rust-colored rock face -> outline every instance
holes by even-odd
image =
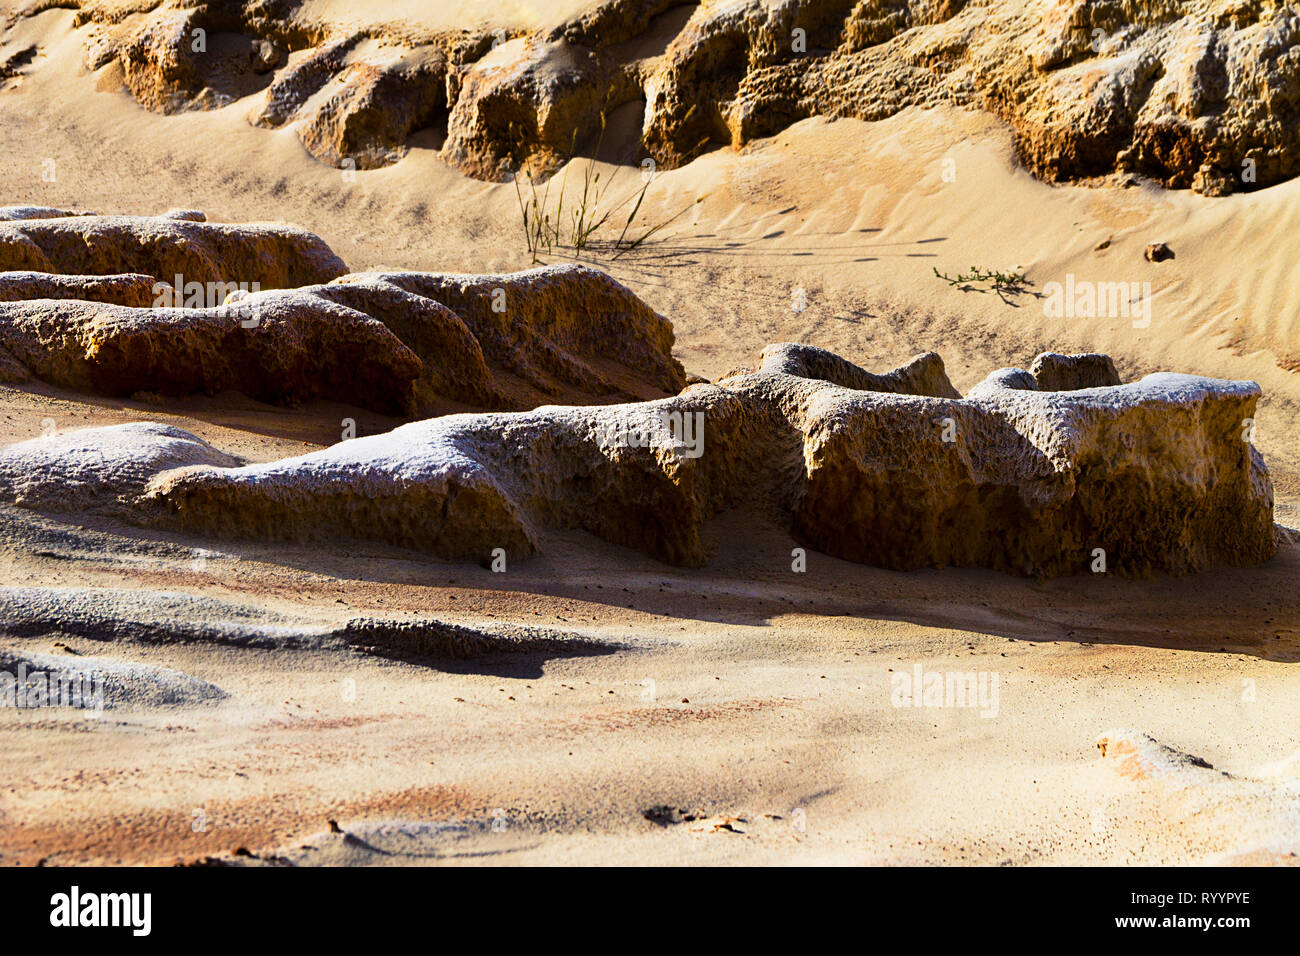
[[[1148,175],[1169,186],[1216,194],[1271,185],[1300,173],[1300,65],[1292,51],[1300,35],[1300,18],[1289,3],[1233,0],[1048,0],[1038,5],[1002,0],[711,0],[690,7],[670,0],[594,0],[588,14],[532,33],[431,29],[409,24],[365,27],[307,18],[301,3],[223,2],[145,5],[126,15],[114,4],[75,0],[92,70],[118,62],[127,87],[144,106],[158,111],[217,107],[249,94],[261,97],[249,120],[273,128],[295,121],[306,148],[325,163],[366,169],[397,160],[411,135],[427,127],[445,136],[444,157],[479,179],[499,180],[519,170],[546,172],[592,135],[601,113],[644,100],[640,150],[664,166],[679,165],[711,147],[742,144],[815,114],[880,119],[909,106],[951,102],[990,109],[1014,127],[1025,164],[1046,180],[1086,179],[1124,171]]]

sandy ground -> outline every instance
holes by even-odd
[[[703,570],[674,569],[584,535],[554,536],[541,556],[498,573],[374,546],[286,548],[146,534],[134,528],[64,526],[67,547],[43,546],[8,516],[0,584],[186,591],[323,622],[358,614],[545,625],[616,645],[598,653],[514,654],[456,662],[387,660],[352,650],[97,642],[74,636],[20,640],[31,651],[101,654],[178,669],[229,693],[220,704],[104,712],[0,711],[0,862],[170,862],[246,850],[299,862],[656,863],[1173,863],[1210,860],[1293,861],[1300,846],[1300,746],[1300,548],[1289,535],[1268,566],[1143,581],[1084,576],[1044,583],[977,571],[882,572],[811,553],[805,573],[791,571],[789,533],[750,515],[729,514],[710,529],[716,558]],[[738,153],[719,151],[656,178],[647,201],[652,219],[690,208],[656,243],[615,261],[593,258],[674,322],[685,367],[708,378],[752,361],[769,341],[808,341],[880,370],[929,348],[942,353],[958,389],[1043,351],[1110,351],[1125,380],[1161,369],[1259,381],[1264,391],[1256,437],[1276,484],[1278,522],[1300,528],[1300,279],[1293,268],[1300,182],[1220,200],[1138,186],[1047,187],[1015,166],[1008,132],[986,115],[914,110],[879,124],[813,119]],[[139,110],[107,71],[84,73],[69,11],[53,10],[6,33],[0,55],[37,40],[43,49],[28,74],[0,89],[7,171],[4,201],[140,214],[199,207],[216,221],[287,221],[319,232],[350,265],[476,272],[527,267],[513,187],[475,182],[446,167],[428,142],[391,168],[345,176],[308,158],[293,132],[249,128],[250,98],[213,113],[161,117]],[[144,419],[172,422],[251,460],[268,460],[336,441],[345,416],[376,432],[396,422],[340,405],[277,409],[231,394],[150,405],[36,387],[0,390],[0,443],[61,429]],[[932,276],[973,266],[1024,269],[1036,292],[1065,279],[1151,283],[1151,322],[1047,316],[1041,298],[960,291]],[[922,669],[998,675],[997,707],[896,707],[893,677]],[[1099,734],[1130,727],[1227,772],[1196,777],[1125,773],[1094,746]],[[603,159],[635,163],[615,133],[632,115],[614,117]],[[1142,248],[1159,239],[1177,258],[1148,264]],[[623,165],[616,191],[640,188],[639,170]]]

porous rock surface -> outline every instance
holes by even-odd
[[[515,171],[551,168],[596,129],[598,117],[626,104],[643,104],[639,149],[663,166],[679,165],[714,145],[740,145],[815,114],[878,120],[910,107],[952,103],[991,110],[1012,125],[1024,163],[1047,180],[1089,178],[1119,172],[1144,173],[1167,185],[1215,194],[1270,185],[1300,174],[1300,60],[1293,51],[1300,34],[1300,13],[1282,0],[1043,0],[709,0],[690,6],[674,0],[593,0],[585,13],[524,28],[449,27],[435,16],[390,22],[380,9],[359,22],[299,0],[211,0],[205,3],[118,4],[104,0],[67,0],[85,34],[89,69],[117,64],[127,87],[141,104],[158,111],[217,107],[256,93],[250,121],[269,128],[294,123],[306,147],[322,161],[365,168],[399,159],[411,134],[430,128],[444,138],[443,156],[473,176],[498,180]],[[215,38],[201,53],[193,49],[196,29]]]
[[[684,372],[671,353],[674,339],[671,324],[607,274],[579,265],[561,265],[496,276],[419,273],[348,274],[333,282],[296,289],[230,293],[225,304],[204,308],[180,308],[182,292],[153,309],[145,297],[171,287],[144,276],[74,277],[32,273],[0,273],[0,380],[15,382],[34,376],[58,385],[116,395],[145,391],[171,395],[231,388],[270,402],[329,398],[388,413],[423,416],[446,402],[479,409],[529,408],[546,401],[608,402],[672,394],[685,386]]]
[[[52,433],[0,449],[0,492],[7,501],[33,510],[107,513],[127,513],[150,479],[159,472],[187,465],[237,466],[240,462],[178,427],[145,422]]]
[[[1110,356],[1099,353],[1064,355],[1057,353],[1043,353],[1036,357],[1029,370],[1034,380],[1036,389],[1044,391],[1064,391],[1088,388],[1121,385],[1121,380]]]
[[[725,508],[759,508],[779,516],[800,543],[848,560],[898,569],[958,565],[1050,576],[1093,569],[1100,548],[1108,573],[1190,572],[1217,564],[1256,565],[1273,555],[1272,488],[1262,459],[1243,438],[1242,421],[1252,416],[1260,389],[1254,384],[1161,373],[1127,384],[1044,392],[1026,369],[997,371],[965,398],[846,387],[831,380],[763,369],[657,401],[596,407],[545,407],[522,413],[461,414],[423,421],[295,458],[238,467],[198,465],[157,472],[134,504],[136,521],[217,535],[296,540],[376,539],[457,559],[489,560],[498,548],[511,560],[539,550],[549,529],[576,527],[668,562],[692,566],[708,561],[707,521]],[[885,378],[894,385],[924,367],[929,391],[949,390],[937,357],[923,356]],[[793,355],[819,368],[844,370],[815,351],[784,345],[766,353],[787,363]]]
[[[78,216],[95,215],[92,213],[67,210],[52,207],[32,206],[5,206],[0,208],[0,221],[14,221],[30,219],[43,219],[64,218]]]
[[[403,272],[351,274],[334,281],[325,294],[346,295],[355,286],[380,284],[441,305],[455,314],[478,342],[486,364],[498,378],[508,379],[532,398],[563,398],[569,400],[627,399],[680,391],[685,385],[684,370],[671,353],[675,338],[671,323],[607,273],[577,263],[536,268],[506,275],[478,275]]]
[[[833,353],[813,346],[793,343],[778,343],[766,347],[761,354],[759,371],[826,381],[850,389],[929,396],[941,398],[957,398],[961,397],[947,377],[942,358],[935,352],[922,353],[906,364],[884,375],[869,372]]]
[[[391,413],[409,413],[413,408],[414,385],[422,370],[422,362],[381,321],[303,290],[280,290],[250,294],[228,305],[209,308],[166,307],[143,309],[81,301],[30,300],[0,304],[0,372],[7,381],[21,381],[27,374],[61,386],[108,395],[127,395],[140,391],[171,395],[234,389],[258,399],[275,402],[328,398]]]
[[[152,305],[164,288],[170,290],[170,286],[159,283],[154,277],[136,274],[98,276],[64,275],[26,271],[0,272],[0,303],[34,299],[69,299],[113,304],[137,308],[146,308]]]
[[[81,275],[145,274],[173,284],[178,274],[187,283],[231,283],[277,290],[328,281],[347,272],[347,268],[320,237],[293,226],[217,224],[170,217],[110,216],[78,216],[57,218],[24,218],[0,223],[0,271],[29,271]]]

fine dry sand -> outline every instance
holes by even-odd
[[[1041,351],[1111,353],[1125,382],[1162,369],[1260,383],[1257,444],[1272,473],[1281,546],[1267,566],[1141,580],[1089,575],[1040,582],[982,570],[888,572],[809,553],[806,573],[791,572],[791,535],[751,517],[723,514],[709,528],[715,557],[704,569],[676,569],[579,533],[553,535],[544,554],[498,573],[375,545],[273,546],[154,534],[89,519],[83,529],[6,509],[0,586],[146,589],[214,598],[322,626],[359,616],[428,617],[474,625],[525,624],[576,634],[574,650],[496,654],[464,660],[396,660],[323,646],[234,647],[205,640],[104,645],[81,634],[7,641],[32,652],[108,657],[171,669],[218,686],[228,698],[172,707],[123,706],[102,714],[0,710],[0,861],[167,863],[213,857],[317,863],[1074,863],[1295,862],[1300,845],[1300,535],[1300,361],[1300,279],[1292,265],[1300,222],[1300,182],[1218,199],[1146,186],[1048,186],[1017,166],[1008,130],[982,112],[909,110],[879,123],[809,119],[740,151],[718,150],[658,177],[647,198],[650,220],[691,207],[656,243],[602,266],[673,322],[686,371],[710,378],[754,361],[767,342],[807,341],[877,371],[935,349],[963,392],[998,366],[1026,366]],[[4,202],[136,215],[196,207],[218,222],[287,221],[320,234],[351,267],[497,273],[527,267],[513,186],[469,180],[420,143],[395,166],[346,176],[310,158],[293,132],[251,128],[244,100],[211,112],[161,116],[141,110],[108,70],[87,74],[69,11],[54,9],[10,28],[0,54],[39,41],[37,62],[0,91],[6,158]],[[149,404],[28,385],[0,389],[0,444],[59,430],[143,420],[175,424],[249,461],[268,461],[337,442],[344,417],[369,434],[399,422],[329,402],[280,409],[229,393]],[[953,289],[931,274],[974,266],[1023,269],[1035,291],[1064,278],[1152,283],[1152,320],[1047,318],[1040,299]],[[997,673],[998,710],[894,707],[890,678],[915,668]],[[616,114],[600,168],[639,189],[636,156],[621,155]],[[511,4],[544,21],[574,3]],[[1152,264],[1142,254],[1149,241],[1168,242],[1177,258]],[[1213,765],[1187,768],[1141,735]]]

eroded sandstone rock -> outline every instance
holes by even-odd
[[[152,276],[134,274],[97,276],[75,275],[61,275],[38,272],[23,271],[19,272],[0,272],[0,303],[36,299],[69,299],[108,303],[137,308],[148,308],[158,296],[158,281]]]
[[[1156,569],[1187,572],[1218,564],[1256,565],[1273,555],[1272,490],[1262,459],[1242,436],[1242,421],[1253,416],[1258,385],[1160,373],[1126,385],[1043,392],[1031,374],[1012,369],[1013,374],[996,374],[959,402],[906,397],[890,400],[867,392],[821,396],[806,425],[807,490],[796,507],[796,525],[813,546],[848,559],[900,568],[952,565],[995,567],[1048,577],[1085,569],[1100,548],[1107,571],[1142,574]]]
[[[952,398],[960,397],[948,378],[941,358],[934,352],[923,353],[905,365],[885,375],[871,373],[826,350],[802,344],[781,343],[767,346],[762,352],[759,371],[784,374],[825,381],[851,389]]]
[[[531,269],[507,275],[477,275],[403,272],[350,274],[330,284],[342,294],[350,286],[380,282],[438,303],[455,312],[477,339],[488,367],[524,393],[524,408],[543,400],[590,401],[626,399],[680,391],[686,385],[682,366],[672,355],[674,336],[671,323],[607,273],[575,263]]]
[[[235,388],[254,398],[275,402],[328,398],[391,413],[410,413],[414,407],[414,383],[423,370],[421,361],[379,320],[312,294],[295,290],[253,293],[231,307],[139,309],[91,302],[41,299],[0,304],[0,365],[12,380],[15,367],[53,384],[110,395],[127,395],[140,391],[171,395]]]
[[[0,222],[14,221],[30,219],[47,219],[94,215],[93,213],[68,210],[52,207],[30,206],[8,206],[0,208]]]
[[[484,180],[502,180],[519,169],[542,175],[564,162],[576,148],[575,132],[586,138],[600,121],[600,111],[617,100],[608,96],[612,75],[593,50],[561,40],[548,43],[536,38],[519,38],[490,51],[483,59],[466,67],[458,77],[459,93],[450,114],[443,154],[447,161],[468,174]]]
[[[1090,353],[1067,355],[1056,353],[1043,353],[1036,357],[1029,370],[1039,391],[1062,391],[1120,385],[1121,380],[1110,356],[1099,353]]]
[[[416,416],[453,408],[524,409],[549,401],[604,402],[655,397],[679,391],[686,384],[682,368],[672,356],[672,325],[607,274],[584,266],[562,265],[495,277],[424,273],[348,274],[333,282],[289,290],[224,292],[218,306],[190,300],[188,291],[141,276],[63,276],[40,273],[0,273],[0,379],[19,382],[32,375],[55,384],[117,395],[143,391],[172,394],[233,388],[269,402],[329,398],[384,412]],[[222,238],[210,250],[217,261],[233,261]]]
[[[237,466],[240,462],[180,428],[153,423],[140,422],[104,427],[52,433],[0,449],[0,493],[15,504],[36,510],[91,512],[130,516],[135,500],[155,473],[187,465]]]
[[[163,217],[105,216],[78,216],[71,218],[25,219],[0,223],[0,271],[26,270],[77,275],[146,274],[172,283],[178,274],[187,283],[233,283],[269,289],[289,288],[327,281],[347,272],[346,266],[318,236],[293,226],[219,224]]]
[[[598,115],[644,100],[640,149],[663,166],[677,166],[713,146],[742,144],[815,114],[877,120],[909,107],[953,103],[992,110],[1014,127],[1023,161],[1038,175],[1051,180],[1090,178],[1118,172],[1147,174],[1170,186],[1215,194],[1270,185],[1300,174],[1300,63],[1291,53],[1300,35],[1300,13],[1282,1],[1052,0],[1031,7],[1014,0],[712,0],[691,7],[666,0],[593,0],[590,11],[538,31],[458,30],[335,18],[296,0],[267,5],[252,1],[144,8],[129,15],[97,0],[72,0],[86,34],[90,69],[117,62],[134,97],[155,111],[215,107],[270,86],[251,120],[270,127],[296,121],[307,149],[325,162],[369,167],[397,160],[409,136],[425,127],[446,135],[445,158],[473,176],[498,180],[517,170],[547,171],[593,131]],[[206,30],[214,46],[195,52],[195,30]]]
[[[0,672],[6,676],[23,674],[26,682],[25,699],[30,708],[34,693],[45,695],[42,699],[50,706],[74,707],[88,712],[127,707],[169,707],[223,700],[229,695],[214,685],[172,669],[106,657],[71,656],[0,647]],[[0,706],[15,706],[16,698],[8,697],[17,687],[0,677]]]
[[[446,416],[282,461],[238,467],[199,465],[157,472],[134,502],[135,520],[210,534],[284,539],[371,538],[463,560],[526,556],[541,548],[549,528],[577,528],[672,563],[695,566],[708,560],[707,521],[726,508],[761,509],[785,522],[799,542],[847,560],[900,569],[953,565],[994,568],[1026,574],[1187,572],[1219,564],[1256,565],[1274,554],[1271,483],[1261,458],[1243,438],[1241,422],[1252,416],[1259,391],[1255,384],[1158,373],[1132,384],[1043,391],[1028,370],[999,370],[964,399],[846,387],[824,379],[762,369],[653,402],[595,407],[543,407],[530,412]],[[936,358],[924,358],[882,378],[896,387],[919,367],[930,366],[925,387],[946,381]],[[1048,355],[1037,367],[1105,370],[1101,361],[1067,363]],[[770,355],[821,359],[816,352],[782,345]]]
[[[1271,185],[1300,174],[1300,66],[1290,52],[1300,37],[1300,13],[1282,2],[1053,0],[1032,7],[1010,0],[714,0],[689,7],[666,0],[598,0],[573,19],[535,31],[456,30],[336,17],[296,0],[266,6],[253,0],[121,10],[97,0],[71,0],[86,31],[87,65],[94,70],[115,62],[135,100],[158,112],[211,108],[266,90],[250,118],[257,126],[296,123],[306,148],[326,163],[367,168],[397,160],[411,134],[426,128],[446,135],[446,160],[478,178],[499,179],[520,169],[546,171],[590,133],[598,114],[645,100],[640,149],[664,166],[680,165],[707,148],[749,142],[817,113],[875,120],[914,105],[954,103],[990,109],[1014,126],[1024,163],[1045,179],[1074,179],[1135,172],[1213,195]]]

